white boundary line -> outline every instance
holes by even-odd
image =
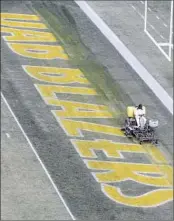
[[[171,61],[171,57],[170,59],[169,55],[167,55],[167,54],[161,47],[161,46],[165,46],[161,44],[162,43],[159,44],[151,35],[147,30],[144,30],[144,31],[147,35],[158,48],[166,58],[170,61]],[[165,43],[163,44],[168,44],[169,43]],[[166,46],[168,45],[165,45]]]
[[[160,43],[159,45],[158,43],[147,30],[147,10],[148,12],[147,0],[145,0],[145,14],[144,18],[145,16],[144,23],[144,31],[152,41],[158,48],[167,59],[167,60],[171,62],[172,61],[171,57],[172,59],[172,48],[173,50],[172,41],[172,37],[173,21],[173,0],[171,0],[171,5],[170,22],[170,30],[168,46],[169,47],[168,50],[168,54],[163,50],[161,46],[164,46]],[[165,23],[162,24],[166,27],[167,27]],[[154,29],[154,26],[153,28],[151,24],[150,26]],[[164,39],[162,35],[159,36],[162,37]],[[168,43],[163,43],[166,44],[167,44]],[[166,46],[168,45],[164,45]]]
[[[43,169],[48,177],[56,192],[60,198],[62,202],[67,210],[72,219],[72,220],[76,220],[75,218],[66,204],[66,203],[60,193],[57,187],[51,177],[48,171],[36,151],[29,139],[22,127],[14,113],[11,108],[7,101],[2,92],[1,93],[1,97],[2,97],[10,112],[14,118],[16,122],[24,136],[28,143],[34,153],[36,157],[40,163]]]
[[[81,9],[90,19],[98,28],[101,32],[110,42],[115,48],[123,57],[130,65],[135,71],[149,87],[160,100],[173,116],[173,100],[160,84],[153,77],[138,60],[129,50],[121,41],[116,35],[106,24],[96,13],[85,1],[79,1],[75,0],[76,3]]]
[[[146,21],[144,23],[145,25],[143,26],[147,26],[147,25],[148,23],[150,27],[151,25],[151,27],[156,33],[158,35],[163,39],[165,39],[157,30],[155,27],[148,22],[146,20],[144,20],[144,19],[146,15],[145,16],[140,13],[133,5],[131,5],[132,7],[136,12],[143,20],[144,21]],[[146,12],[146,11],[145,10],[145,12]],[[146,23],[147,23],[147,24],[146,24]]]
[[[169,46],[171,44],[169,43],[158,43],[159,46]]]
[[[169,46],[173,49],[173,44],[167,43],[158,43],[159,46],[164,46],[162,47],[166,46],[170,47]]]

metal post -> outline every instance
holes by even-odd
[[[173,24],[173,0],[171,0],[171,7],[170,22],[170,27],[169,42],[169,57],[171,61],[172,51],[172,38]]]
[[[144,22],[144,31],[148,30],[147,29],[147,0],[145,0],[145,9]]]

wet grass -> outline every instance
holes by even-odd
[[[108,105],[115,118],[119,117],[122,122],[125,116],[124,111],[125,106],[123,103],[124,100],[122,91],[119,86],[112,78],[110,74],[106,68],[101,64],[97,60],[95,56],[86,45],[84,45],[77,30],[76,23],[74,19],[71,15],[68,10],[64,5],[59,7],[54,5],[48,5],[48,3],[40,3],[36,1],[32,6],[33,10],[42,18],[47,26],[54,35],[59,43],[64,49],[64,50],[68,55],[69,59],[69,63],[72,68],[79,68],[83,72],[84,76],[88,79],[92,86],[97,92],[97,93],[101,95],[102,103]]]

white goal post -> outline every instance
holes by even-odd
[[[172,56],[173,44],[172,40],[173,30],[173,0],[171,0],[170,11],[170,22],[169,35],[168,42],[160,42],[160,43],[156,41],[154,37],[148,32],[147,27],[148,11],[148,0],[145,0],[145,4],[143,5],[145,5],[144,20],[144,31],[153,42],[159,49],[166,58],[170,61],[172,60]],[[165,52],[162,47],[165,47],[163,46],[168,47],[168,53]]]

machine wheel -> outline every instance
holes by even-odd
[[[130,131],[128,132],[127,130],[123,133],[127,136],[125,137],[132,138],[133,137],[132,133]]]
[[[141,145],[143,142],[142,138],[139,139],[139,144]]]
[[[153,144],[157,145],[158,143],[158,139],[157,139],[153,141],[152,140],[152,144]]]

